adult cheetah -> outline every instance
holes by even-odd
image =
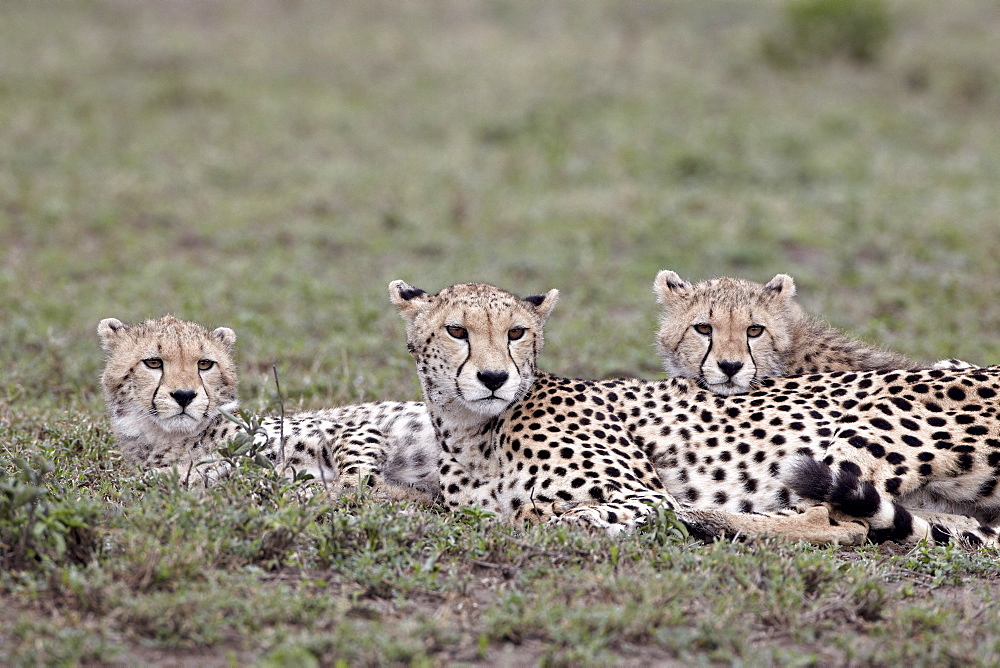
[[[441,485],[448,506],[479,505],[509,519],[550,519],[624,529],[643,522],[647,503],[671,506],[685,522],[693,511],[723,511],[736,514],[790,512],[806,501],[825,501],[844,515],[866,519],[879,537],[911,542],[926,538],[996,545],[995,516],[1000,500],[996,483],[1000,459],[1000,428],[996,398],[1000,385],[1000,369],[840,372],[763,380],[759,392],[724,397],[703,389],[690,379],[589,381],[564,379],[535,369],[543,340],[542,327],[557,299],[557,291],[523,299],[487,284],[459,284],[431,295],[400,280],[389,284],[390,297],[407,323],[407,345],[416,363],[427,405],[442,450]],[[914,515],[904,505],[924,508],[928,515]]]
[[[238,408],[236,367],[232,355],[236,334],[225,326],[210,331],[201,325],[167,316],[130,326],[112,317],[99,322],[98,333],[108,357],[101,381],[116,439],[125,461],[141,469],[165,472],[176,468],[185,480],[209,484],[228,472],[228,467],[215,460],[219,447],[245,434],[244,428],[224,417]],[[436,440],[423,404],[412,402],[378,402],[278,417],[262,417],[253,438],[261,453],[287,475],[303,470],[333,489],[355,487],[364,481],[393,498],[432,503],[438,493]]]
[[[822,543],[856,544],[865,538],[866,528],[862,523],[831,524],[826,508],[816,505],[803,514],[780,512],[773,516],[732,512],[715,508],[693,509],[683,506],[664,489],[648,457],[628,437],[615,413],[606,414],[603,399],[586,400],[572,387],[585,381],[572,381],[564,399],[558,389],[542,389],[559,380],[545,376],[535,383],[535,361],[543,343],[542,326],[557,298],[557,291],[523,300],[490,286],[474,284],[451,287],[433,297],[398,280],[390,284],[390,295],[408,324],[408,346],[415,359],[441,449],[442,494],[449,507],[476,505],[497,513],[502,519],[566,523],[603,529],[612,534],[640,525],[657,504],[670,508],[695,536],[776,535]],[[544,430],[534,418],[546,420]]]

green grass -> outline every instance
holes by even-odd
[[[428,290],[479,279],[525,294],[560,288],[561,301],[549,325],[542,367],[565,375],[660,374],[651,341],[657,315],[650,284],[660,268],[694,280],[727,273],[762,281],[781,271],[795,276],[803,304],[837,325],[921,359],[1000,360],[996,173],[1000,173],[1000,12],[981,3],[888,2],[889,34],[874,60],[806,59],[795,67],[774,66],[773,45],[787,29],[784,2],[554,2],[538,6],[493,2],[46,2],[5,6],[0,37],[0,451],[7,477],[0,498],[0,654],[11,663],[289,664],[498,663],[990,664],[1000,659],[996,556],[935,548],[822,549],[769,542],[705,545],[683,540],[664,526],[618,541],[538,528],[519,530],[491,525],[487,518],[375,504],[363,496],[324,504],[250,466],[209,494],[196,496],[169,480],[143,480],[115,454],[97,383],[103,361],[94,328],[104,316],[133,321],[168,314],[237,330],[244,407],[275,411],[274,365],[289,409],[420,396],[400,321],[387,302],[386,283],[399,277]]]

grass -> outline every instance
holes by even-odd
[[[103,362],[94,329],[103,316],[132,321],[169,314],[237,330],[244,406],[260,413],[277,409],[271,366],[277,366],[289,410],[381,398],[417,399],[420,392],[385,285],[398,277],[431,291],[465,279],[492,282],[524,294],[561,289],[541,366],[570,376],[660,375],[651,342],[657,313],[649,286],[658,269],[671,268],[690,280],[728,274],[764,281],[780,271],[795,276],[804,305],[842,327],[921,359],[1000,360],[995,176],[1000,170],[997,8],[962,0],[943,13],[930,0],[888,3],[889,35],[873,60],[809,59],[794,67],[773,65],[773,42],[785,33],[785,4],[777,2],[470,4],[462,2],[51,2],[7,6],[0,30],[0,439],[3,461],[0,650],[14,664],[148,663],[153,665],[467,663],[991,664],[1000,657],[996,556],[929,546],[908,552],[892,545],[837,550],[771,542],[701,544],[683,540],[664,525],[619,541],[539,528],[496,527],[487,518],[376,504],[363,496],[322,503],[252,466],[204,496],[134,474],[116,455],[96,382]]]

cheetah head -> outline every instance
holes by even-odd
[[[107,360],[101,381],[114,428],[122,435],[155,438],[161,435],[183,436],[203,430],[220,409],[233,412],[237,406],[237,375],[231,352],[236,338],[232,329],[221,327],[210,332],[200,325],[166,316],[134,325],[128,325],[114,318],[102,319],[97,328]]]
[[[719,394],[728,395],[752,391],[759,378],[784,375],[780,355],[791,346],[791,326],[803,316],[801,309],[794,300],[795,288],[792,278],[780,273],[763,285],[739,279],[719,278],[692,284],[682,279],[673,271],[665,270],[658,273],[654,282],[654,291],[663,310],[655,345],[667,371],[672,376],[694,378],[704,387]]]
[[[456,285],[431,295],[398,279],[389,284],[390,300],[395,304],[407,325],[407,346],[415,360],[427,401],[434,406],[471,413],[471,417],[495,417],[521,397],[530,387],[535,377],[536,361],[543,344],[543,326],[558,298],[558,291],[522,298],[489,285],[472,283]]]

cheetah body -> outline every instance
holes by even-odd
[[[211,483],[228,472],[228,466],[217,461],[217,449],[232,440],[248,436],[246,428],[224,417],[238,408],[236,367],[232,355],[236,333],[222,326],[210,332],[200,325],[169,316],[130,326],[114,318],[103,319],[97,329],[108,357],[101,381],[117,443],[126,462],[145,470],[164,472],[175,469],[188,481]],[[393,497],[428,502],[437,494],[437,445],[424,406],[416,402],[378,402],[279,417],[262,417],[251,436],[258,451],[289,476],[300,470],[336,489],[354,487],[365,481]]]
[[[564,379],[537,371],[534,364],[542,343],[542,326],[556,299],[556,293],[523,299],[483,284],[457,285],[431,296],[398,280],[390,285],[390,296],[407,322],[408,347],[415,358],[429,411],[442,448],[441,485],[448,506],[478,505],[513,520],[568,519],[599,526],[629,528],[642,522],[649,504],[670,506],[685,523],[699,521],[691,512],[718,512],[727,531],[748,517],[759,523],[743,532],[766,532],[767,522],[787,521],[772,515],[794,514],[809,502],[826,502],[844,517],[865,518],[880,537],[911,541],[927,537],[996,544],[993,524],[1000,499],[996,484],[1000,460],[1000,433],[996,397],[1000,387],[1000,369],[841,372],[764,380],[756,393],[728,396],[711,393],[690,379],[585,381]],[[777,530],[794,536],[795,527]],[[908,505],[926,512],[914,515]]]

